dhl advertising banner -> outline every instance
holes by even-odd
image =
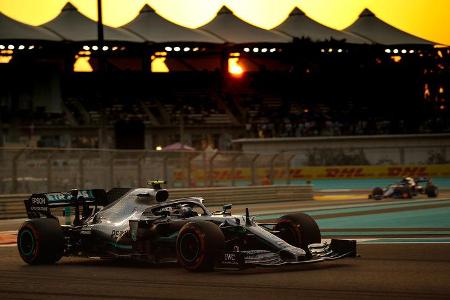
[[[435,177],[450,177],[450,164],[442,164],[440,165],[393,165],[371,166],[339,166],[317,167],[311,167],[293,168],[289,170],[289,178],[294,179],[302,179],[306,180],[313,179],[325,179],[346,178],[350,179],[367,178],[394,178],[407,176],[416,177],[424,176]],[[208,180],[211,176],[214,181],[227,180],[251,180],[252,175],[250,168],[236,168],[234,171],[230,168],[218,168],[213,171],[212,174],[206,173]],[[273,168],[273,179],[287,179],[287,168]],[[256,178],[262,178],[270,176],[270,168],[255,168]],[[192,180],[205,180],[205,171],[200,169],[198,170],[193,170],[191,176]],[[175,170],[175,180],[183,180],[187,175],[181,170]]]

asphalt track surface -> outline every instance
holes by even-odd
[[[366,228],[349,228],[333,226],[323,233],[332,237],[336,230],[343,230],[346,236],[359,230],[357,237],[361,242],[358,246],[359,257],[306,265],[280,268],[260,268],[237,271],[218,271],[210,273],[190,273],[174,264],[159,266],[126,261],[109,261],[96,259],[64,258],[54,266],[28,266],[20,258],[14,245],[0,247],[0,299],[274,299],[450,299],[450,241],[450,230],[444,217],[442,223],[444,228],[431,228],[433,234],[416,232],[421,230],[404,223],[400,227],[411,227],[398,232],[398,228],[378,228],[377,230],[397,230],[390,242],[375,243],[377,239],[387,236],[368,232]],[[447,209],[449,200],[431,202],[424,208],[426,201],[419,200],[406,205],[398,201],[385,200],[375,203],[362,198],[358,200],[310,201],[299,204],[267,204],[255,206],[251,210],[268,218],[293,210],[303,210],[317,215],[319,223],[332,221],[340,216],[342,220],[364,216],[370,216],[367,211],[371,209],[375,217],[385,216],[394,213],[409,214],[405,221],[416,218],[420,211],[434,211],[438,209]],[[1,223],[0,230],[13,230],[21,220]],[[403,243],[401,238],[411,237],[410,232],[416,238],[430,237],[422,241]],[[244,207],[236,207],[234,212],[239,213]]]

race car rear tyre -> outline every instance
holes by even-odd
[[[382,200],[383,198],[384,193],[382,188],[378,187],[376,187],[372,190],[372,194],[371,194],[373,199],[376,200]]]
[[[412,194],[410,188],[406,186],[399,186],[394,188],[394,191],[392,195],[393,198],[407,199],[411,199],[412,198]]]
[[[18,232],[17,239],[17,245],[20,256],[25,262],[31,265],[42,264],[52,264],[57,262],[64,255],[64,235],[57,219],[49,218],[44,218],[40,219],[32,219],[23,223]]]
[[[425,189],[425,193],[428,197],[429,198],[434,198],[438,196],[439,192],[438,187],[432,184],[428,184]]]
[[[412,197],[412,193],[411,188],[404,186],[406,187],[403,187],[402,191],[401,198],[406,199],[411,199]]]
[[[219,227],[214,223],[206,221],[196,221],[194,222],[190,222],[184,225],[179,232],[176,243],[176,251],[179,264],[189,271],[199,272],[206,271],[213,271],[216,260],[222,255],[224,247],[225,239],[224,235]]]
[[[274,230],[279,231],[279,237],[288,243],[292,245],[302,249],[308,252],[308,245],[321,242],[321,235],[320,230],[315,220],[310,216],[306,214],[302,213],[296,213],[283,216],[279,218],[277,223],[274,228]]]

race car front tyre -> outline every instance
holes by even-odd
[[[216,260],[222,255],[224,247],[225,239],[224,235],[219,227],[214,223],[206,221],[196,221],[194,222],[190,222],[184,225],[179,232],[176,243],[176,251],[179,264],[189,271],[198,272],[213,271]]]
[[[306,214],[302,213],[296,213],[283,216],[279,218],[277,223],[274,228],[275,231],[279,231],[279,237],[288,243],[294,246],[302,249],[308,252],[308,245],[321,242],[321,235],[320,230],[315,220],[310,216]]]
[[[439,192],[438,187],[432,184],[428,184],[425,189],[425,193],[428,197],[429,198],[436,198],[438,196]]]
[[[57,219],[49,218],[44,218],[40,219],[32,219],[23,223],[18,232],[17,239],[17,245],[20,256],[25,262],[31,265],[42,264],[52,264],[57,262],[64,255],[64,235]]]
[[[383,189],[379,187],[375,187],[372,191],[372,194],[371,195],[374,200],[379,200],[383,199],[383,195],[384,195]]]

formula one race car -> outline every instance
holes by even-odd
[[[434,185],[430,179],[426,177],[419,177],[415,178],[409,177],[404,177],[400,182],[390,185],[385,188],[375,187],[369,195],[369,199],[380,200],[384,198],[394,198],[409,199],[420,194],[426,194],[430,198],[434,198],[438,196],[439,192],[438,187]]]
[[[189,271],[210,271],[216,268],[231,268],[240,269],[251,266],[278,266],[288,264],[310,263],[356,256],[356,240],[333,240],[329,243],[321,244],[321,233],[314,219],[303,213],[290,214],[282,217],[275,223],[257,223],[247,210],[244,216],[230,214],[231,204],[224,205],[222,210],[211,213],[203,204],[203,198],[192,197],[168,200],[169,195],[166,189],[161,188],[162,181],[152,181],[152,188],[113,189],[108,192],[101,190],[74,190],[64,193],[33,194],[25,203],[29,219],[19,229],[17,240],[18,250],[22,259],[29,264],[49,264],[57,262],[62,256],[75,256],[109,258],[131,258],[154,263],[177,262]],[[52,215],[51,210],[57,207],[72,207],[74,211],[73,222],[69,225],[60,225],[58,219]]]

